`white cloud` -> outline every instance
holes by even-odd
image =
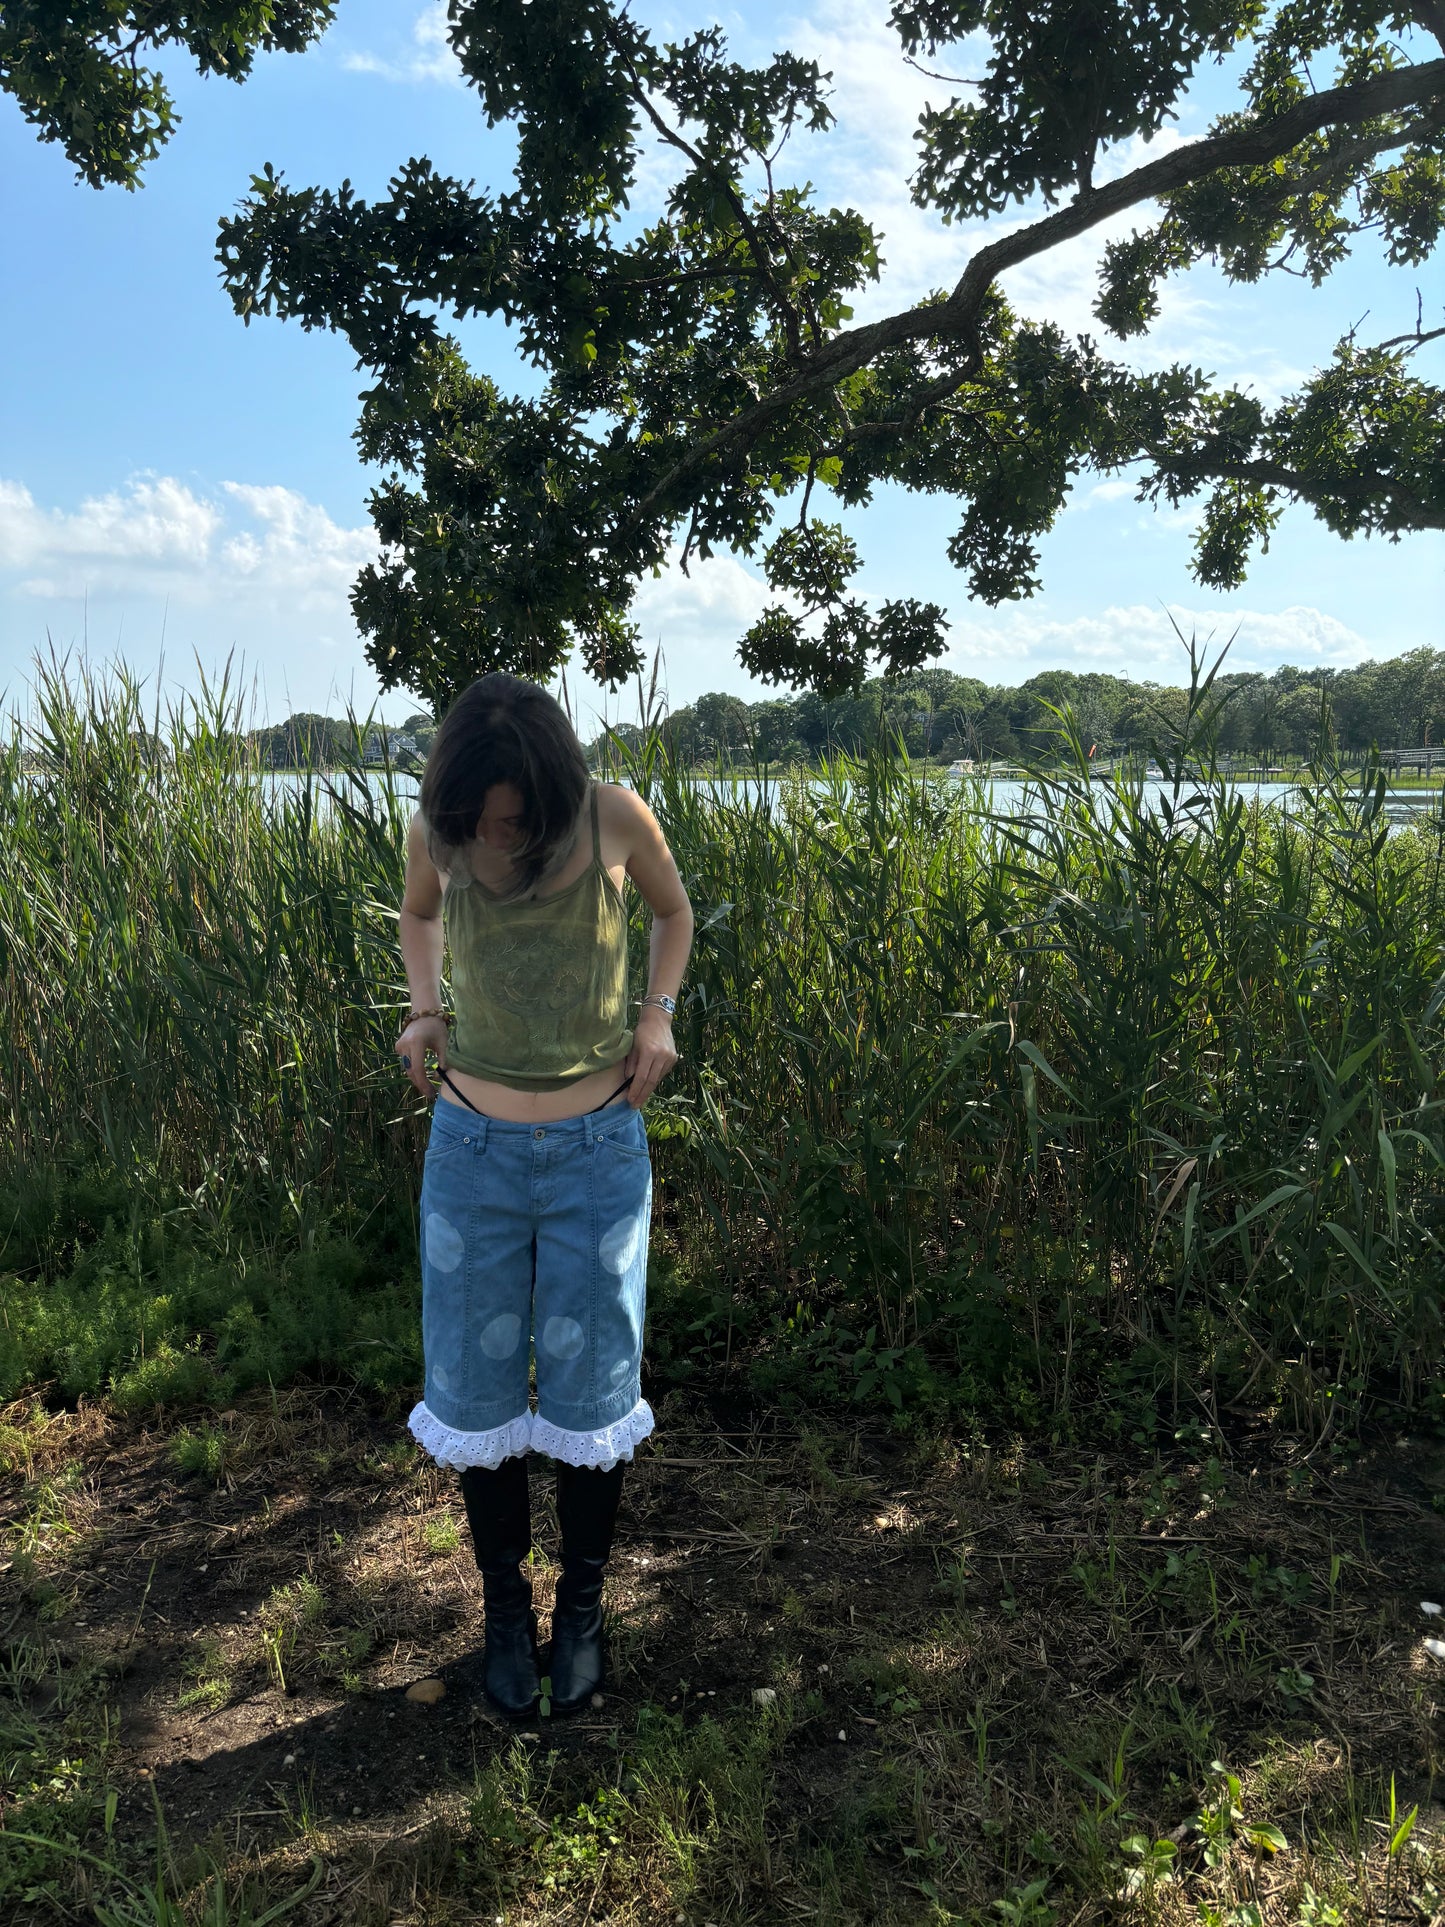
[[[378,552],[371,526],[347,527],[291,488],[223,482],[214,498],[173,477],[142,476],[113,491],[86,498],[76,508],[42,507],[21,482],[0,479],[0,683],[22,674],[34,649],[50,635],[62,648],[76,642],[121,654],[165,647],[172,656],[194,650],[208,669],[238,645],[253,668],[277,687],[273,705],[283,716],[291,706],[323,707],[338,677],[364,703],[375,689],[349,609],[348,594],[358,570]]]
[[[346,699],[363,708],[377,695],[346,600],[357,569],[376,553],[372,529],[345,525],[292,489],[223,482],[212,498],[171,477],[136,477],[122,489],[88,498],[74,509],[44,507],[18,482],[0,480],[0,685],[13,684],[48,630],[62,646],[81,639],[134,661],[166,637],[166,657],[194,685],[185,664],[193,650],[203,670],[213,672],[234,645],[261,684],[260,716],[280,717],[299,707],[339,711]],[[1016,684],[1046,668],[1092,669],[1168,683],[1187,679],[1186,655],[1170,621],[1217,648],[1235,634],[1230,667],[1270,670],[1282,662],[1341,666],[1399,650],[1398,636],[1364,633],[1302,601],[1273,611],[1221,604],[1113,604],[1086,614],[1054,614],[1043,597],[1023,607],[992,611],[969,603],[955,604],[945,666],[992,683]],[[662,575],[643,582],[634,607],[647,657],[660,650],[660,685],[669,705],[680,708],[708,690],[725,689],[753,700],[785,693],[748,676],[737,659],[737,641],[772,597],[760,574],[731,555],[695,562],[684,576],[675,549]],[[632,720],[639,705],[635,687],[610,695],[574,672],[567,680],[579,726],[590,735],[601,718]],[[1111,483],[1099,486],[1101,512],[1120,512]],[[403,693],[385,698],[386,714],[409,700]]]
[[[85,499],[75,511],[41,508],[21,483],[0,480],[0,571],[19,575],[18,593],[40,599],[62,599],[92,592],[161,594],[200,604],[248,590],[310,610],[325,604],[348,586],[357,569],[377,551],[371,528],[343,529],[320,508],[286,487],[222,483],[223,491],[251,522],[228,533],[226,509],[174,478],[138,476],[123,489]]]
[[[971,603],[950,610],[949,646],[940,665],[994,684],[1015,685],[1046,669],[1094,670],[1142,681],[1188,682],[1187,652],[1179,637],[1194,634],[1212,657],[1233,636],[1229,668],[1270,671],[1284,662],[1341,666],[1393,652],[1399,645],[1367,638],[1318,608],[1301,604],[1270,612],[1221,604],[1115,605],[1087,615],[1054,616],[1044,598],[1026,607],[994,611]],[[792,692],[752,679],[736,658],[737,641],[772,596],[764,580],[731,557],[716,557],[682,574],[675,551],[663,576],[644,585],[635,605],[649,666],[642,679],[647,685],[654,650],[661,650],[659,686],[670,708],[680,708],[707,691],[722,690],[756,701]],[[567,684],[580,727],[590,734],[601,719],[634,721],[640,711],[635,686],[611,695],[571,672]]]
[[[126,490],[86,499],[75,512],[41,509],[21,484],[0,479],[0,570],[49,570],[57,573],[34,577],[24,585],[28,593],[42,595],[67,592],[57,585],[82,573],[189,572],[204,564],[221,521],[218,510],[171,478],[137,477]]]
[[[643,676],[644,687],[650,680],[653,657],[660,652],[657,686],[671,708],[680,708],[710,690],[725,689],[757,701],[779,692],[749,676],[735,654],[740,637],[775,596],[762,578],[732,556],[716,555],[705,561],[692,560],[685,575],[680,566],[680,549],[675,547],[661,576],[644,580],[633,603],[632,618],[639,626],[647,667]],[[636,686],[610,694],[585,677],[569,672],[568,684],[580,726],[589,734],[597,719],[633,721],[639,708]]]
[[[292,598],[304,611],[326,607],[348,591],[358,570],[377,554],[378,542],[371,526],[346,528],[336,524],[324,510],[283,485],[253,486],[226,481],[222,488],[248,511],[260,530],[242,530],[225,541],[220,552],[223,568],[238,579],[264,584],[270,594]]]
[[[992,611],[971,606],[951,612],[950,644],[939,665],[992,684],[1014,686],[1047,669],[1104,672],[1137,681],[1176,684],[1188,682],[1188,655],[1181,638],[1194,634],[1210,660],[1232,639],[1228,668],[1269,672],[1282,663],[1341,667],[1390,652],[1318,608],[1300,605],[1272,612],[1210,605],[1118,605],[1085,616],[1055,617],[1042,602],[1020,610]],[[669,708],[680,708],[707,691],[721,690],[755,701],[793,693],[749,677],[736,658],[737,641],[769,597],[765,582],[728,558],[693,567],[692,579],[683,577],[674,560],[664,576],[638,604],[646,648],[663,652],[659,684]],[[603,720],[635,722],[642,706],[635,686],[610,695],[570,672],[567,687],[580,730],[590,736]]]
[[[1188,680],[1187,652],[1179,636],[1196,636],[1211,658],[1233,637],[1227,665],[1232,670],[1271,670],[1283,663],[1343,666],[1387,652],[1317,607],[1299,605],[1272,612],[1208,605],[1193,608],[1179,605],[1112,606],[1093,614],[1063,619],[1049,617],[1044,607],[1004,612],[968,612],[955,618],[943,667],[990,682],[1015,685],[1048,668],[1108,673],[1136,680],[1178,684]]]
[[[410,43],[389,56],[364,49],[352,51],[342,55],[342,65],[347,71],[377,75],[390,80],[412,83],[438,83],[457,86],[464,84],[462,72],[448,42],[446,0],[428,0],[412,24]]]

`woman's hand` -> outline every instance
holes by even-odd
[[[679,1056],[672,1037],[672,1024],[668,1014],[653,1004],[642,1009],[635,1028],[633,1046],[623,1068],[632,1081],[626,1093],[626,1101],[639,1110],[646,1102],[659,1082],[676,1064]]]
[[[394,1047],[406,1076],[419,1093],[430,1101],[436,1097],[436,1088],[428,1074],[425,1055],[429,1049],[436,1054],[439,1069],[446,1069],[448,1026],[442,1017],[425,1017],[412,1019],[403,1029]]]

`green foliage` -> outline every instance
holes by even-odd
[[[1437,820],[1392,834],[1379,777],[1359,787],[1322,762],[1283,807],[1260,808],[1210,760],[1220,681],[1202,671],[1177,697],[1163,797],[1147,798],[1138,770],[1099,780],[1067,709],[1052,760],[1009,811],[881,747],[823,761],[809,780],[699,783],[658,734],[602,746],[657,809],[699,914],[676,1078],[648,1110],[663,1213],[652,1275],[650,1357],[674,1381],[730,1363],[775,1398],[874,1407],[901,1423],[989,1408],[1031,1426],[1095,1397],[1145,1444],[1190,1383],[1285,1406],[1299,1425],[1344,1431],[1373,1396],[1428,1406],[1441,1360],[1444,853]],[[0,1399],[43,1383],[65,1400],[104,1392],[127,1407],[230,1398],[238,1388],[319,1372],[400,1388],[419,1376],[414,1208],[423,1122],[398,1095],[388,1012],[403,996],[393,932],[408,806],[394,776],[262,779],[229,712],[191,708],[141,737],[126,692],[42,684],[39,722],[0,750],[0,970],[26,989],[0,1039],[6,1154],[0,1169]],[[224,1449],[199,1430],[183,1448],[198,1475],[224,1475]]]
[[[837,753],[866,757],[872,749],[900,747],[914,758],[1058,761],[1068,753],[1058,734],[1058,707],[1067,703],[1086,746],[1102,764],[1123,750],[1138,756],[1177,746],[1185,716],[1186,691],[1094,672],[1045,671],[1018,687],[994,687],[933,667],[903,679],[870,681],[858,693],[826,700],[813,693],[750,704],[732,695],[712,693],[669,713],[657,726],[671,756],[693,770],[817,763]],[[1348,669],[1301,670],[1286,664],[1267,677],[1257,672],[1221,673],[1215,680],[1214,738],[1225,758],[1308,757],[1323,743],[1363,758],[1374,746],[1412,748],[1440,740],[1445,728],[1445,652],[1422,648],[1385,661],[1370,661]],[[612,733],[635,749],[642,732],[624,725]],[[590,746],[594,761],[603,753],[606,735]]]
[[[1184,1372],[1294,1400],[1312,1423],[1356,1406],[1372,1382],[1413,1399],[1435,1370],[1442,1257],[1441,854],[1438,825],[1391,836],[1379,779],[1359,791],[1323,769],[1280,812],[1255,805],[1212,770],[1206,735],[1216,693],[1203,675],[1187,693],[1164,798],[1148,803],[1137,778],[1091,779],[1082,739],[1066,724],[1065,757],[1009,816],[989,817],[985,794],[941,787],[886,753],[823,764],[813,780],[765,791],[697,783],[663,757],[615,747],[660,814],[700,914],[689,1000],[678,1021],[690,1085],[658,1106],[690,1127],[657,1147],[678,1213],[734,1283],[726,1330],[756,1339],[771,1301],[787,1342],[757,1365],[761,1383],[805,1397],[852,1388],[920,1413],[946,1398],[1068,1405],[1076,1385],[1122,1355],[1155,1401]]]
[[[1051,203],[1067,190],[1091,185],[1093,163],[1101,148],[1161,130],[1185,84],[1206,56],[1222,57],[1257,27],[1265,10],[1261,0],[1200,0],[1170,8],[1133,6],[1122,0],[1084,0],[1040,11],[1014,0],[898,0],[891,15],[909,55],[924,51],[931,59],[972,32],[988,35],[984,78],[969,101],[926,111],[922,123],[923,163],[914,187],[917,200],[963,218],[978,218],[1040,193]]]
[[[129,0],[88,0],[84,6],[57,7],[51,0],[7,0],[0,14],[0,88],[10,94],[44,141],[58,141],[82,178],[95,188],[114,183],[134,189],[144,165],[172,135],[177,118],[161,73],[139,65],[139,56],[168,47],[184,48],[201,73],[244,82],[259,51],[299,51],[321,35],[333,16],[334,0]]]
[[[404,995],[395,940],[411,794],[394,770],[363,771],[357,724],[349,764],[331,775],[271,776],[241,726],[240,701],[227,682],[164,718],[146,711],[133,678],[67,680],[64,665],[38,663],[29,725],[13,723],[0,750],[0,967],[17,994],[0,1039],[0,1092],[8,1146],[0,1183],[15,1189],[16,1234],[63,1241],[66,1226],[45,1216],[85,1210],[90,1226],[121,1207],[125,1184],[95,1177],[97,1152],[126,1177],[152,1171],[187,1194],[194,1213],[218,1234],[249,1210],[303,1240],[335,1210],[356,1202],[363,1220],[377,1204],[376,1167],[419,1151],[419,1120],[397,1097],[391,1044]],[[53,1200],[48,1173],[73,1168],[84,1190]]]
[[[206,1425],[195,1429],[184,1427],[174,1435],[171,1444],[171,1456],[178,1469],[184,1474],[204,1476],[214,1482],[220,1479],[224,1471],[225,1457],[224,1435],[218,1428]]]
[[[435,704],[493,665],[548,678],[578,649],[589,672],[615,687],[641,665],[632,605],[639,580],[668,561],[727,549],[758,557],[779,596],[738,643],[755,675],[834,696],[932,662],[946,643],[942,609],[907,598],[875,607],[855,590],[858,560],[835,515],[889,484],[958,498],[961,519],[947,550],[974,595],[993,604],[1037,589],[1042,541],[1084,473],[1133,474],[1143,499],[1203,500],[1194,572],[1207,585],[1234,586],[1289,504],[1305,503],[1342,537],[1445,526],[1445,407],[1411,357],[1442,333],[1417,314],[1377,344],[1341,341],[1330,365],[1272,408],[1189,365],[1137,370],[1046,314],[1020,315],[999,292],[1000,276],[1133,211],[1160,210],[1147,227],[1108,243],[1097,313],[1120,338],[1149,329],[1164,278],[1210,259],[1241,284],[1284,270],[1321,281],[1369,234],[1393,261],[1419,265],[1434,253],[1445,208],[1440,5],[1262,5],[1259,0],[1075,0],[1041,9],[1009,0],[897,0],[891,18],[907,55],[972,70],[921,117],[913,198],[944,221],[1001,216],[957,282],[905,309],[855,325],[852,304],[883,275],[878,236],[855,210],[820,207],[802,178],[787,178],[791,129],[828,130],[828,75],[790,52],[749,70],[710,24],[661,43],[617,0],[454,0],[448,38],[489,122],[515,128],[515,178],[480,191],[413,156],[373,202],[351,188],[292,188],[268,163],[220,234],[219,260],[236,312],[339,330],[376,380],[364,396],[358,445],[385,472],[371,505],[384,553],[359,576],[352,603],[383,686],[410,686]],[[1207,135],[1120,169],[1121,149],[1181,115],[1200,69],[1230,63],[1240,91]],[[500,369],[471,371],[445,325],[480,315],[503,319],[541,380],[535,393],[505,393]],[[631,206],[641,153],[661,145],[674,179],[640,223]]]
[[[0,1402],[34,1383],[49,1383],[68,1401],[105,1392],[123,1409],[228,1398],[248,1386],[285,1381],[301,1373],[343,1373],[378,1387],[410,1383],[420,1369],[415,1261],[409,1257],[398,1278],[393,1254],[380,1238],[370,1250],[337,1233],[319,1235],[311,1246],[266,1252],[253,1231],[219,1253],[203,1226],[176,1226],[185,1209],[159,1207],[136,1223],[144,1195],[131,1197],[125,1225],[109,1224],[66,1262],[17,1275],[1,1273],[7,1315],[0,1333]],[[224,1443],[214,1431],[183,1433],[175,1448],[182,1470],[220,1477]],[[0,1264],[16,1262],[7,1249]]]

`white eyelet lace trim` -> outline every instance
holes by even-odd
[[[531,1432],[532,1450],[574,1466],[609,1470],[621,1460],[632,1460],[635,1446],[652,1433],[656,1421],[647,1401],[640,1399],[630,1412],[611,1425],[592,1432],[571,1431],[557,1426],[534,1414]]]
[[[413,1408],[408,1422],[410,1431],[417,1441],[439,1464],[456,1468],[475,1467],[496,1469],[506,1458],[525,1455],[531,1448],[532,1413],[526,1412],[495,1429],[479,1432],[458,1431],[443,1424],[422,1401]]]
[[[422,1401],[414,1407],[407,1424],[416,1441],[439,1464],[459,1469],[472,1466],[496,1469],[505,1459],[535,1451],[575,1466],[606,1470],[633,1457],[634,1447],[654,1431],[655,1418],[646,1400],[642,1400],[616,1423],[592,1432],[571,1431],[552,1424],[529,1411],[488,1432],[464,1432],[444,1425]]]

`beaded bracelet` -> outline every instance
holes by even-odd
[[[434,1009],[411,1010],[402,1028],[403,1031],[414,1021],[426,1018],[441,1017],[449,1028],[455,1021],[454,1013],[445,1009],[437,1008]]]

